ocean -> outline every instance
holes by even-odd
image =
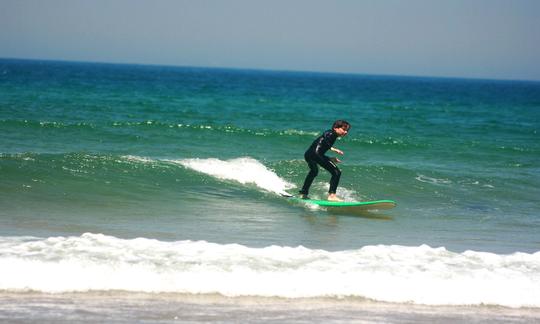
[[[499,323],[540,322],[540,82],[432,78],[66,62],[0,59],[0,321],[23,323],[48,322],[121,323],[218,322],[313,323],[344,322],[429,323],[480,322]],[[334,145],[344,151],[338,195],[348,201],[386,199],[397,201],[396,209],[355,213],[340,213],[284,198],[279,193],[297,194],[308,171],[303,154],[312,141],[340,118],[352,124],[349,134]],[[310,191],[311,198],[325,199],[330,175],[322,168]]]

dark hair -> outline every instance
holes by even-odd
[[[342,128],[346,126],[348,130],[350,127],[350,123],[344,120],[338,120],[333,123],[332,129],[338,128]]]

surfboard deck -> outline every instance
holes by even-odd
[[[383,200],[361,201],[346,201],[340,202],[324,200],[307,199],[303,199],[296,197],[289,197],[291,200],[308,204],[312,204],[324,207],[330,208],[354,210],[354,209],[363,210],[388,209],[394,208],[396,206],[396,202],[392,200]]]

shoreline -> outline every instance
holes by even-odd
[[[16,293],[12,292],[0,292],[0,321],[23,323],[46,322],[67,322],[94,323],[106,321],[118,323],[147,322],[157,323],[188,322],[259,322],[266,323],[283,322],[306,323],[350,322],[423,323],[485,322],[494,323],[529,323],[540,320],[540,308],[513,308],[483,305],[477,306],[433,306],[410,304],[385,303],[357,298],[334,299],[330,298],[302,298],[298,299],[255,297],[227,297],[215,294],[201,295],[166,293],[134,293],[119,291],[95,291],[86,293],[64,293],[52,294],[33,292]]]

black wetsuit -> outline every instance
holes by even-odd
[[[314,179],[318,173],[318,165],[322,166],[325,169],[331,174],[329,193],[335,195],[341,174],[341,172],[334,162],[329,159],[325,154],[334,144],[338,136],[333,130],[326,130],[321,136],[316,139],[304,154],[305,159],[310,169],[300,193],[308,196],[309,189]]]

